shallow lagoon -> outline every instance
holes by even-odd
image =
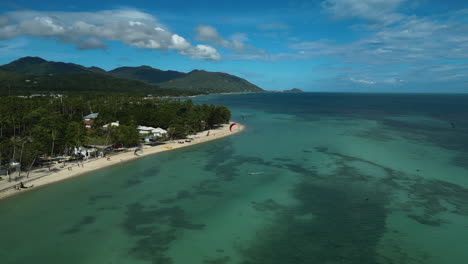
[[[225,104],[233,110],[233,119],[247,125],[245,132],[217,141],[147,157],[30,192],[0,202],[0,254],[3,263],[219,263],[229,264],[306,263],[464,263],[467,257],[468,237],[464,235],[468,228],[468,96],[446,95],[307,94],[255,94],[204,96],[193,100],[198,103]]]

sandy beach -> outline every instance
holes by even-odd
[[[25,186],[35,186],[32,188],[15,190],[14,186],[19,184],[21,181],[14,181],[8,182],[8,179],[5,175],[0,182],[0,199],[11,196],[27,192],[49,184],[85,174],[90,172],[108,167],[117,164],[165,151],[169,151],[202,143],[218,139],[235,134],[246,128],[240,124],[232,128],[232,133],[229,129],[230,124],[226,124],[221,127],[204,131],[188,137],[192,138],[191,142],[179,143],[180,140],[168,141],[161,145],[155,146],[142,146],[143,151],[138,153],[136,156],[134,152],[135,148],[131,148],[124,152],[111,155],[101,158],[90,159],[81,163],[69,163],[64,166],[60,163],[50,168],[52,169],[44,168],[36,169],[31,171],[28,178],[23,177],[22,180]],[[11,176],[13,178],[17,176],[16,173]],[[22,176],[26,175],[26,172],[22,172]]]

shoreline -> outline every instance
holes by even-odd
[[[241,124],[234,128],[232,132],[229,131],[229,125],[235,122],[231,122],[228,124],[224,124],[218,128],[203,131],[191,136],[193,142],[181,144],[177,142],[181,140],[168,141],[163,144],[156,146],[142,146],[143,152],[138,155],[133,154],[136,148],[130,148],[125,152],[119,153],[109,156],[110,160],[106,157],[96,158],[80,163],[69,163],[69,165],[63,166],[60,164],[55,165],[51,171],[43,168],[39,168],[31,171],[29,178],[22,179],[26,186],[34,185],[34,187],[15,191],[14,186],[21,182],[17,181],[8,182],[7,177],[0,181],[0,200],[9,197],[47,186],[47,185],[79,176],[115,165],[163,152],[191,146],[219,139],[236,134],[245,129],[245,126]]]

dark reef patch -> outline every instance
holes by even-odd
[[[191,193],[187,190],[181,190],[176,194],[175,198],[171,198],[163,199],[159,200],[159,202],[164,203],[173,203],[179,201],[181,201],[187,199],[194,199],[195,197],[195,195]]]
[[[282,206],[272,199],[267,199],[267,200],[260,202],[252,202],[252,206],[255,210],[260,211],[276,211],[283,208],[283,206]]]
[[[418,215],[408,214],[407,216],[420,223],[420,224],[432,226],[441,226],[444,222],[443,220],[439,219],[432,219],[434,218],[430,216],[432,215]]]
[[[96,217],[92,216],[86,216],[82,218],[81,221],[74,225],[70,228],[62,232],[62,234],[72,234],[80,232],[84,226],[89,225],[95,222],[96,221]]]
[[[144,170],[138,174],[141,176],[144,177],[151,177],[156,175],[159,174],[160,170],[159,168],[152,167],[152,168]]]
[[[400,190],[404,190],[411,195],[411,199],[401,205],[400,210],[407,212],[407,216],[423,225],[439,226],[448,222],[439,218],[440,213],[447,212],[455,214],[468,216],[468,189],[455,184],[440,180],[429,180],[417,175],[408,175],[404,173],[365,159],[328,151],[323,148],[315,148],[320,152],[338,158],[336,162],[338,168],[335,173],[334,177],[344,177],[364,181],[376,181],[375,177],[364,175],[353,167],[348,165],[351,162],[362,162],[380,168],[386,173],[378,182],[389,188],[393,188],[394,191]]]
[[[194,224],[188,221],[184,211],[178,206],[161,208],[155,207],[146,207],[139,203],[135,203],[127,206],[126,218],[123,224],[126,231],[132,236],[138,238],[135,246],[130,249],[129,253],[136,258],[150,261],[153,263],[169,264],[173,262],[167,255],[167,251],[171,243],[177,238],[177,234],[180,229],[186,229],[199,230],[204,228],[205,224]]]
[[[411,200],[405,203],[406,208],[422,208],[423,210],[422,214],[416,215],[413,213],[407,215],[421,224],[437,226],[447,222],[436,217],[441,213],[448,212],[459,215],[468,216],[468,189],[455,184],[449,183],[444,181],[436,180],[424,181],[420,180],[417,182],[412,184],[407,187],[408,191],[411,195]]]
[[[337,185],[316,184],[304,181],[295,187],[293,194],[301,202],[298,206],[278,210],[274,223],[269,227],[257,234],[257,238],[249,247],[241,249],[244,259],[243,264],[261,264],[265,263],[276,264],[293,263],[297,264],[306,263],[344,263],[375,264],[377,257],[376,248],[381,235],[385,233],[386,203],[384,196],[370,200],[364,199],[372,194],[372,190],[362,189],[352,191],[348,188]],[[303,217],[311,214],[315,217]]]
[[[113,210],[117,210],[121,208],[118,206],[106,206],[104,207],[100,207],[95,210],[100,211]]]
[[[440,147],[446,149],[458,152],[458,156],[453,159],[452,164],[458,166],[468,169],[468,163],[466,157],[468,157],[468,129],[462,127],[460,128],[454,129],[449,125],[443,127],[404,121],[389,119],[385,119],[378,120],[381,126],[380,131],[392,130],[397,131],[403,138],[423,144],[432,144]]]
[[[137,240],[135,247],[131,248],[129,252],[130,254],[139,259],[148,260],[155,264],[171,264],[173,263],[172,259],[165,254],[169,248],[170,243],[176,239],[176,231],[174,230],[165,231],[157,230],[151,230],[147,235]]]
[[[230,262],[231,258],[228,256],[222,256],[224,257],[208,258],[204,259],[203,262],[205,264],[226,264]]]
[[[194,224],[189,222],[185,214],[184,210],[177,206],[171,207],[146,209],[140,204],[136,203],[128,206],[127,215],[128,216],[124,224],[127,230],[131,233],[136,234],[142,233],[138,231],[142,225],[163,224],[167,224],[174,228],[197,229],[203,229],[204,224]]]
[[[136,178],[131,178],[126,181],[125,187],[127,188],[132,187],[141,183],[142,183],[142,180],[139,179],[135,177]]]
[[[458,167],[464,168],[464,169],[468,170],[468,148],[465,152],[461,152],[455,156],[452,160],[452,164]]]
[[[377,141],[388,141],[395,140],[395,137],[389,135],[388,130],[383,129],[379,128],[371,128],[369,129],[355,133],[352,135],[356,136]]]
[[[98,194],[100,195],[95,195],[90,197],[88,201],[88,204],[92,205],[99,201],[99,200],[108,199],[112,198],[113,196],[114,195],[106,194]]]

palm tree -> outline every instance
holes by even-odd
[[[51,132],[52,144],[51,152],[50,156],[52,157],[54,152],[55,141],[57,136],[57,131],[53,129]]]
[[[22,141],[21,149],[20,154],[20,159],[19,164],[20,162],[20,168],[19,172],[18,177],[21,177],[22,160],[23,154],[24,144],[28,142],[31,142],[31,138],[27,137],[25,138],[23,138]]]

